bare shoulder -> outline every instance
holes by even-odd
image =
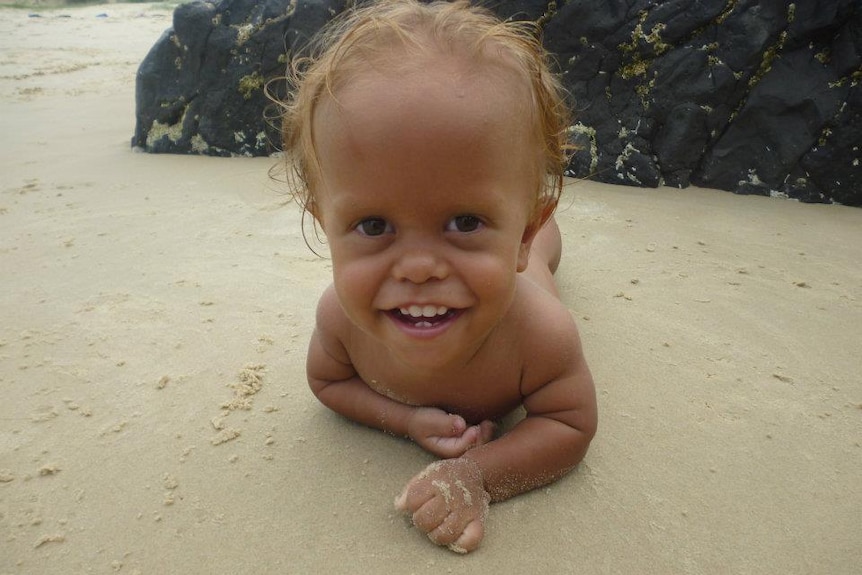
[[[334,285],[331,283],[321,295],[318,301],[316,312],[316,319],[317,325],[330,329],[336,329],[343,328],[342,323],[346,322],[347,319],[339,302],[335,290]]]
[[[331,359],[339,363],[347,365],[351,364],[345,343],[349,337],[351,325],[339,302],[333,285],[330,285],[323,293],[319,299],[316,311],[316,323],[311,343],[312,349],[316,346]]]
[[[556,297],[526,278],[520,278],[516,303],[520,336],[519,340],[523,362],[523,370],[522,393],[527,396],[550,382],[562,379],[573,379],[592,389],[592,380],[583,353],[580,337],[576,324],[568,308]]]

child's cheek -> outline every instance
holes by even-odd
[[[360,261],[340,262],[333,261],[333,279],[335,288],[343,307],[349,308],[350,316],[362,310],[371,310],[377,292],[376,284],[380,275],[374,273],[371,267]]]

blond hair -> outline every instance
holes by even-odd
[[[538,145],[542,146],[539,173],[543,175],[536,189],[534,216],[544,220],[552,214],[562,190],[563,177],[569,158],[566,131],[569,125],[569,112],[559,80],[551,73],[547,54],[541,46],[538,26],[531,22],[502,22],[486,9],[469,5],[468,1],[421,3],[415,0],[373,0],[369,4],[345,12],[331,22],[311,46],[309,53],[293,60],[289,76],[293,88],[291,96],[282,103],[282,146],[288,162],[288,178],[292,184],[294,197],[305,212],[315,215],[315,189],[320,180],[320,165],[312,131],[315,110],[324,97],[334,98],[339,87],[384,61],[408,57],[411,51],[446,50],[478,61],[504,62],[523,80],[531,95],[531,130]]]

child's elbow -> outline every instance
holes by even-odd
[[[598,429],[598,408],[595,387],[591,376],[588,376],[588,388],[589,392],[583,394],[581,404],[576,411],[576,417],[575,426],[583,435],[588,446],[596,434]]]
[[[598,427],[598,417],[597,410],[594,408],[584,419],[582,423],[581,430],[585,437],[587,443],[590,443],[597,433]]]
[[[592,408],[578,410],[572,419],[569,424],[575,433],[576,438],[573,442],[575,447],[574,450],[578,452],[578,460],[584,457],[590,445],[598,430],[598,421],[597,412],[594,406]]]
[[[321,395],[327,387],[331,382],[327,380],[316,378],[309,375],[307,379],[309,387],[314,396],[319,400],[321,399]]]
[[[585,455],[590,445],[598,430],[598,421],[597,412],[594,408],[590,413],[584,415],[580,423],[579,430],[582,434],[583,450],[583,455]]]

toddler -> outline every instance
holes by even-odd
[[[560,258],[560,234],[552,216],[562,188],[568,118],[558,82],[550,73],[540,44],[527,24],[502,23],[486,11],[463,2],[424,5],[413,0],[384,0],[350,12],[331,26],[317,54],[300,63],[295,94],[284,106],[284,147],[297,179],[297,199],[325,233],[332,257],[333,283],[321,296],[307,358],[307,376],[312,391],[324,405],[350,419],[410,439],[441,459],[411,479],[395,502],[432,541],[458,552],[471,552],[481,543],[489,502],[500,501],[558,479],[582,460],[596,429],[597,411],[593,384],[572,316],[560,300],[552,277]],[[494,422],[523,404],[526,417],[498,438]]]

